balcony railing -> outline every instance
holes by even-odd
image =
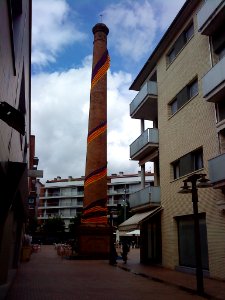
[[[146,205],[153,206],[159,206],[161,202],[160,197],[160,187],[158,186],[150,186],[136,192],[130,195],[130,201],[129,199],[130,204],[130,208],[136,208],[140,206]]]
[[[209,177],[210,181],[214,184],[225,180],[225,153],[222,154],[216,157],[211,159],[208,161],[209,173]]]
[[[130,146],[130,158],[133,160],[140,160],[148,154],[154,150],[158,148],[159,138],[158,129],[156,128],[147,128]]]
[[[211,102],[215,102],[219,101],[223,98],[225,97],[225,55],[215,66],[210,69],[208,73],[204,76],[202,80],[203,88],[203,96],[207,101]]]
[[[154,120],[157,118],[157,101],[158,95],[157,86],[157,82],[151,81],[149,81],[145,83],[145,84],[130,104],[130,116],[133,118],[137,119]]]
[[[224,23],[225,16],[224,11],[225,7],[225,3],[224,0],[207,0],[201,8],[197,14],[198,26],[198,30],[203,34],[207,35],[211,35],[217,26],[219,26]]]

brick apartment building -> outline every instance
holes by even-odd
[[[2,0],[0,3],[0,21],[1,19],[0,42],[1,46],[0,53],[1,68],[0,69],[0,192],[0,267],[0,285],[5,284],[10,276],[15,271],[19,264],[22,236],[24,225],[27,215],[28,183],[29,155],[30,125],[30,94],[31,62],[31,1],[27,0],[10,1]]]
[[[40,197],[40,201],[38,209],[38,217],[39,223],[43,223],[47,219],[53,217],[60,217],[64,220],[66,231],[68,231],[70,220],[82,212],[84,195],[84,177],[74,178],[70,176],[66,179],[62,179],[59,176],[53,180],[48,180],[41,189]],[[118,203],[122,206],[128,205],[130,200],[131,194],[141,189],[141,174],[125,174],[121,172],[118,174],[113,174],[107,177],[108,195],[108,201],[107,205],[109,210],[108,218],[111,219],[112,225],[117,225]],[[153,185],[153,180],[154,176],[149,171],[146,175],[146,180],[145,182],[146,186]],[[127,218],[125,214],[123,218]]]
[[[142,224],[141,231],[142,238],[147,241],[143,260],[155,263],[159,263],[168,268],[189,271],[195,270],[195,252],[193,210],[191,195],[178,193],[185,179],[193,174],[206,174],[213,186],[206,189],[198,189],[198,202],[203,269],[210,277],[225,279],[225,160],[225,37],[224,33],[225,13],[225,0],[210,1],[187,0],[132,84],[130,89],[138,91],[137,95],[130,104],[130,117],[136,119],[140,119],[142,131],[140,136],[130,145],[130,156],[132,160],[136,160],[144,168],[145,162],[154,162],[154,185],[160,189],[160,208],[155,212],[159,219],[149,218]],[[153,128],[144,128],[145,120],[153,121]],[[140,201],[147,201],[140,195]]]

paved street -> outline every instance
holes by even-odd
[[[63,259],[58,256],[53,246],[42,246],[41,252],[37,253],[33,253],[30,261],[21,265],[13,285],[8,295],[7,300],[47,300],[86,299],[96,300],[102,299],[113,300],[140,299],[144,300],[147,299],[156,300],[165,299],[169,300],[180,299],[184,300],[195,299],[202,299],[204,298],[192,294],[170,285],[157,282],[135,274],[131,272],[127,272],[119,267],[110,266],[107,261],[79,260],[81,261]]]

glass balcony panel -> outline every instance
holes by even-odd
[[[216,28],[222,24],[225,18],[224,11],[225,7],[225,3],[224,0],[207,0],[201,8],[197,14],[198,26],[198,30],[203,34],[207,35],[211,35],[215,29]]]
[[[212,183],[217,183],[225,180],[225,153],[222,154],[216,157],[209,160],[208,162],[209,174],[209,178]]]
[[[145,83],[145,84],[130,104],[130,116],[133,118],[137,119],[154,120],[157,118],[157,101],[158,95],[157,86],[157,82],[151,81],[149,81]],[[148,108],[150,107],[151,109]]]
[[[203,96],[207,101],[212,102],[217,102],[221,100],[221,99],[225,97],[225,55],[214,67],[210,69],[208,73],[204,76],[202,80],[203,90]]]
[[[129,200],[131,209],[132,208],[135,208],[139,206],[146,205],[159,206],[161,202],[160,201],[160,187],[158,186],[150,186],[152,187],[147,187],[136,192],[130,195],[130,200]]]
[[[150,153],[156,149],[158,148],[159,138],[158,129],[156,128],[147,128],[130,146],[130,158],[134,160],[138,160],[142,159],[145,155]]]

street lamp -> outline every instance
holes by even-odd
[[[196,264],[196,270],[197,290],[198,294],[204,294],[203,274],[202,263],[201,249],[200,236],[199,222],[198,207],[198,189],[196,188],[207,188],[211,186],[210,181],[206,178],[206,174],[193,174],[183,181],[184,185],[180,188],[182,189],[177,193],[187,194],[185,193],[191,193],[192,195],[193,210],[194,220],[194,228],[195,242]],[[191,183],[191,187],[187,185],[189,181]]]

